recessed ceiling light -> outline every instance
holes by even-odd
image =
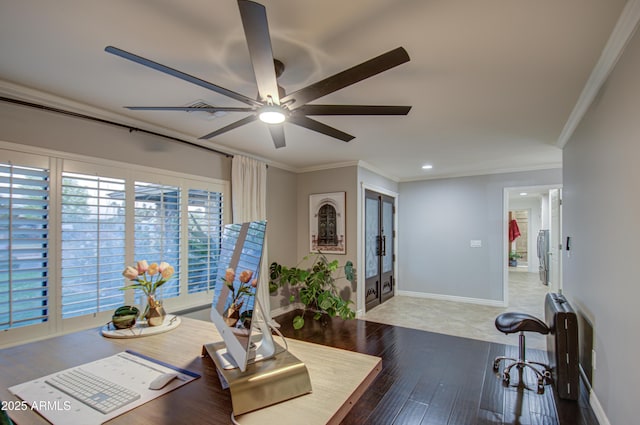
[[[426,170],[434,168],[433,167],[433,166],[429,164],[426,164],[422,166],[422,169]]]
[[[526,192],[522,192],[521,191],[520,196],[525,196],[529,194]]]

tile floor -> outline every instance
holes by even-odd
[[[367,312],[363,318],[370,321],[475,339],[512,345],[518,345],[518,338],[516,334],[506,335],[497,331],[494,324],[495,317],[504,311],[519,311],[534,315],[544,320],[544,298],[549,288],[541,283],[537,273],[528,273],[526,269],[514,268],[509,271],[509,304],[508,308],[494,307],[467,303],[401,296],[397,296]],[[526,333],[526,347],[546,350],[546,337],[540,334]]]

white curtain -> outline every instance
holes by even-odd
[[[239,223],[258,220],[266,220],[266,172],[267,168],[265,163],[249,158],[238,155],[234,155],[232,162],[232,203],[233,223]],[[268,277],[269,273],[269,267],[266,235],[265,240],[261,268],[259,273],[258,298],[264,310],[265,319],[268,323],[272,323]]]

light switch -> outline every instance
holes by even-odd
[[[482,241],[480,240],[471,240],[470,243],[470,247],[473,248],[478,248],[482,247]]]

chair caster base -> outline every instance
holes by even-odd
[[[534,390],[539,394],[544,394],[545,386],[553,382],[551,371],[547,366],[541,363],[522,361],[517,361],[505,367],[503,372],[498,374],[500,359],[496,359],[493,364],[494,372],[501,377],[502,385],[505,387],[512,387],[534,391]],[[523,379],[523,373],[525,369],[529,369],[533,371],[537,378],[537,384],[535,388],[527,386]],[[511,369],[515,367],[518,371],[520,377],[517,383],[511,385]],[[542,371],[532,365],[535,364],[546,368]]]

